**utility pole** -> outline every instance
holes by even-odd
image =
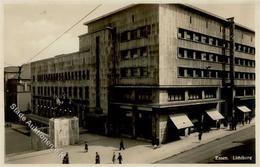
[[[230,52],[230,71],[229,69],[230,75],[230,97],[229,103],[230,102],[229,112],[230,112],[229,116],[230,116],[232,123],[237,120],[235,120],[234,101],[234,90],[235,86],[234,81],[234,45],[234,32],[235,26],[234,17],[232,17],[227,19],[229,23],[229,36]]]

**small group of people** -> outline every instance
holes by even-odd
[[[69,158],[68,151],[65,156],[64,155],[62,163],[65,164],[69,164]],[[95,164],[100,164],[100,156],[98,152],[96,152],[95,160]],[[120,152],[119,151],[117,159],[119,164],[122,164],[123,158]],[[125,150],[125,148],[123,140],[121,139],[120,141],[119,150]],[[112,161],[113,164],[116,163],[116,156],[115,152],[113,152]],[[88,144],[85,140],[85,143],[84,148],[85,152],[88,152]]]

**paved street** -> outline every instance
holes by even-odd
[[[220,156],[222,151],[225,150],[235,147],[243,145],[243,142],[251,140],[254,142],[255,136],[255,126],[246,129],[238,132],[228,136],[222,138],[193,149],[177,155],[157,162],[158,163],[213,163],[224,162],[225,164],[225,159],[224,161],[220,161],[221,158],[217,157],[218,160],[214,160],[216,156]],[[237,150],[234,155],[245,155],[246,157],[246,151],[245,154],[237,152],[240,150]],[[247,147],[248,150],[253,150],[253,148]],[[237,163],[238,161],[236,160],[232,163]],[[225,157],[228,156],[233,156],[231,155],[225,155]],[[244,161],[247,162],[249,161]]]
[[[20,133],[8,127],[9,128],[5,128],[5,154],[19,153],[20,152],[31,151],[31,142],[30,137]]]

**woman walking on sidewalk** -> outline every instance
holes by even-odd
[[[96,152],[95,163],[96,164],[100,164],[100,157],[98,153],[99,152]]]
[[[115,152],[113,152],[112,161],[113,165],[115,163],[116,157]]]
[[[198,135],[198,139],[200,143],[201,140],[202,138],[202,131],[200,131]]]

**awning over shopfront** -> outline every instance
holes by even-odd
[[[221,113],[217,111],[219,110],[214,109],[210,110],[207,110],[206,112],[209,116],[211,119],[216,120],[224,119],[224,118],[221,114]]]
[[[184,114],[172,114],[174,115],[169,115],[169,116],[171,120],[175,125],[177,128],[177,129],[181,129],[193,126],[193,124],[188,117]]]
[[[247,107],[245,106],[238,106],[237,108],[241,111],[245,113],[250,112],[252,111]]]

